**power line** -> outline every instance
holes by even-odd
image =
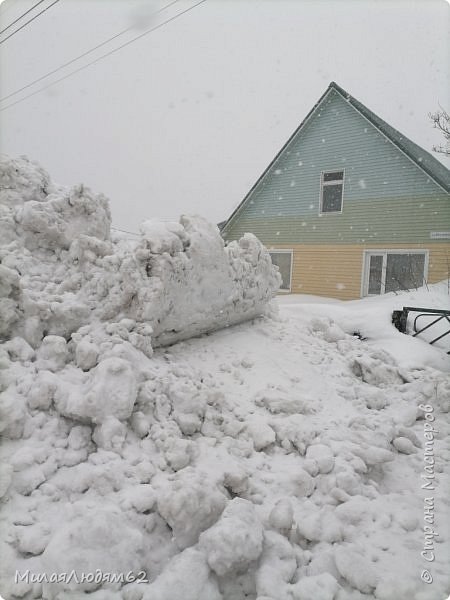
[[[207,1],[205,0],[201,0],[193,5],[154,27],[133,38],[120,46],[102,55],[96,59],[90,62],[47,85],[16,101],[11,103],[0,109],[0,112],[4,111],[13,106],[39,93],[77,73],[111,55],[141,38],[160,28]]]
[[[39,0],[39,1],[24,13],[15,19],[15,20],[2,30],[0,31],[0,35],[2,34],[16,23],[25,16],[33,10],[45,0]]]
[[[119,228],[111,225],[111,229],[124,233],[125,233],[139,237],[140,237],[140,234],[138,233],[133,232],[122,229]]]
[[[54,0],[53,3],[48,6],[36,15],[26,22],[20,27],[7,36],[7,37],[0,41],[0,45],[2,44],[13,36],[37,18],[48,10],[53,6],[61,0]]]
[[[97,45],[74,58],[64,63],[63,64],[28,84],[9,94],[0,99],[0,103],[31,87],[37,83],[63,69],[100,48],[134,28],[133,26],[132,26],[118,33]],[[165,10],[180,0],[171,0],[173,1],[159,9],[150,15],[151,17]]]

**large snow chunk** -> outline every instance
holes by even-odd
[[[263,545],[263,528],[252,503],[243,499],[235,498],[227,506],[218,522],[200,536],[199,547],[206,552],[208,564],[219,577],[228,574],[232,571],[244,572],[249,563],[259,558]]]
[[[62,415],[82,421],[90,421],[96,423],[100,423],[110,416],[115,417],[119,420],[125,420],[129,418],[132,412],[137,393],[135,376],[129,362],[117,357],[111,357],[101,361],[97,367],[90,372],[90,378],[85,386],[73,386],[69,393],[62,390],[58,391],[55,403],[58,410]]]
[[[75,353],[76,361],[77,366],[86,372],[96,366],[98,358],[99,352],[99,348],[94,344],[85,339],[83,339],[77,344]]]
[[[13,386],[11,386],[4,391],[0,393],[0,432],[5,438],[17,439],[22,437],[23,433],[25,420],[27,415],[25,398],[17,393]]]
[[[63,195],[59,193],[50,196],[43,202],[33,200],[25,204],[22,210],[18,215],[18,220],[25,233],[26,246],[31,249],[38,247],[49,248],[63,248],[68,249],[74,239],[83,234],[105,240],[109,240],[111,219],[107,200],[104,196],[94,194],[86,187],[80,185],[73,188]]]
[[[278,501],[272,509],[269,516],[269,523],[272,528],[286,535],[288,534],[293,524],[293,509],[291,501],[287,498],[283,498]]]
[[[324,573],[319,575],[313,576],[303,577],[293,586],[291,591],[293,600],[334,600],[337,592],[340,586],[332,575],[328,573]]]
[[[127,431],[125,425],[113,416],[107,416],[103,422],[96,427],[92,437],[93,441],[97,444],[98,447],[111,451],[120,452],[125,441]]]
[[[334,465],[334,456],[332,451],[329,446],[322,444],[313,444],[308,447],[306,453],[306,458],[315,460],[318,466],[319,472],[324,474],[328,473],[333,469]]]
[[[367,559],[360,550],[353,546],[347,545],[342,545],[335,548],[335,558],[336,566],[341,576],[348,581],[351,586],[366,594],[371,594],[377,585],[377,578],[376,571],[372,562]]]
[[[124,514],[118,508],[110,506],[102,507],[98,504],[95,508],[80,505],[75,509],[79,512],[65,525],[60,525],[47,546],[42,556],[42,564],[46,573],[69,573],[74,569],[81,577],[81,573],[94,573],[98,570],[104,573],[126,574],[131,571],[137,574],[143,568],[143,537],[140,531],[128,523]],[[85,581],[73,581],[44,585],[44,598],[53,599],[60,590],[93,591],[102,583]]]
[[[184,551],[173,558],[159,577],[148,587],[144,593],[143,600],[221,600],[222,596],[218,589],[217,584],[211,576],[204,554],[198,550],[189,548]]]
[[[163,222],[155,220],[147,220],[142,223],[140,227],[141,233],[146,242],[148,247],[153,254],[161,254],[166,252],[172,255],[183,250],[188,244],[189,237],[180,223],[172,222]]]
[[[268,252],[253,234],[247,234],[240,240],[225,246],[218,229],[200,217],[182,216],[179,224],[169,223],[146,222],[142,228],[143,238],[136,252],[136,256],[142,263],[148,276],[153,279],[152,306],[147,307],[148,317],[154,330],[154,345],[164,345],[259,316],[264,313],[267,302],[273,298],[280,286],[280,275],[273,266]]]
[[[214,486],[209,478],[203,474],[195,472],[193,468],[187,467],[175,475],[166,485],[159,495],[158,500],[158,511],[172,529],[177,544],[181,549],[195,544],[198,540],[200,533],[215,523],[225,507],[227,497]]]
[[[12,327],[17,321],[21,315],[20,305],[21,295],[22,294],[20,280],[19,276],[17,272],[1,264],[0,265],[0,340],[3,336],[8,339],[11,335]]]
[[[246,426],[246,430],[253,442],[254,447],[256,451],[260,451],[275,442],[276,436],[274,431],[268,424],[265,418],[259,415],[250,415],[247,420]]]
[[[290,585],[289,583],[294,576],[297,568],[297,563],[294,550],[288,540],[280,534],[275,532],[266,531],[264,535],[264,545],[263,552],[259,561],[259,566],[256,576],[256,589],[258,598],[267,598],[271,600],[292,600]]]
[[[32,200],[44,200],[53,187],[50,182],[50,176],[42,167],[23,156],[16,158],[12,158],[2,155],[2,159],[0,163],[0,203],[9,206],[21,205],[25,202]]]
[[[49,335],[44,338],[37,354],[38,359],[37,366],[38,368],[56,372],[64,367],[67,361],[68,355],[66,340],[63,337],[54,335]]]

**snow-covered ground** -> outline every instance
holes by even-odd
[[[450,361],[444,350],[398,332],[390,323],[392,310],[411,305],[449,308],[448,288],[444,283],[412,292],[351,302],[326,301],[298,296],[279,296],[272,311],[264,311],[277,279],[255,239],[249,238],[224,259],[211,230],[190,220],[168,232],[149,222],[139,243],[130,245],[109,240],[107,203],[83,189],[79,195],[89,212],[104,211],[98,219],[63,212],[80,200],[57,190],[51,207],[44,184],[48,176],[19,163],[17,176],[5,166],[9,187],[0,220],[2,231],[0,296],[4,342],[0,346],[2,465],[0,481],[1,577],[0,592],[6,600],[18,598],[120,600],[438,600],[450,594],[449,558]],[[189,322],[189,334],[226,325],[233,305],[247,321],[164,347],[162,334],[179,331],[183,318]],[[182,274],[181,260],[191,269],[195,291],[192,297],[189,277],[167,278],[167,270]],[[194,230],[212,237],[200,240],[191,255],[186,241]],[[202,269],[210,248],[216,271]],[[169,315],[162,310],[176,296],[180,305]],[[220,294],[231,286],[235,299]],[[207,303],[215,289],[216,306]],[[36,212],[44,213],[37,227]],[[182,285],[184,297],[175,292]]]

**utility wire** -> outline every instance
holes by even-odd
[[[7,37],[0,41],[0,45],[2,44],[13,36],[37,18],[48,10],[58,2],[61,0],[54,0],[50,5],[45,8],[40,12],[29,20],[27,21],[20,27],[7,36]]]
[[[97,63],[103,59],[115,53],[141,38],[162,27],[170,22],[192,10],[196,7],[207,1],[205,0],[201,0],[188,8],[178,13],[172,17],[139,35],[134,38],[97,58],[49,84],[16,101],[15,101],[0,109],[0,112],[4,111],[13,106],[37,94],[62,81],[83,70],[88,67]]]
[[[24,13],[18,17],[2,30],[0,31],[0,35],[2,34],[20,20],[33,10],[45,0],[39,0],[39,1]]]
[[[133,232],[122,229],[119,228],[111,225],[111,229],[115,230],[113,231],[118,231],[124,233],[125,233],[139,237],[140,237],[140,234],[138,233]]]
[[[64,63],[58,67],[50,71],[26,85],[14,91],[0,99],[0,103],[31,87],[37,83],[63,69],[107,44],[126,33],[135,28],[132,26],[118,33],[76,57]],[[173,0],[173,1],[159,9],[150,15],[151,17],[165,10],[180,0]]]

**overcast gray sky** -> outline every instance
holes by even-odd
[[[94,65],[0,113],[0,151],[12,155],[25,154],[41,163],[58,183],[69,184],[82,182],[110,197],[114,225],[134,231],[145,218],[178,219],[179,214],[201,214],[214,221],[225,220],[333,79],[392,125],[426,149],[443,140],[431,126],[427,114],[440,106],[449,107],[449,4],[443,0],[207,0],[200,5]],[[1,98],[125,29],[132,28],[104,47],[0,105],[5,106],[44,86],[195,4],[199,0],[179,0],[163,12],[153,14],[171,0],[61,0],[0,46]],[[5,0],[0,7],[1,30],[38,0]],[[54,0],[45,0],[33,14]]]

